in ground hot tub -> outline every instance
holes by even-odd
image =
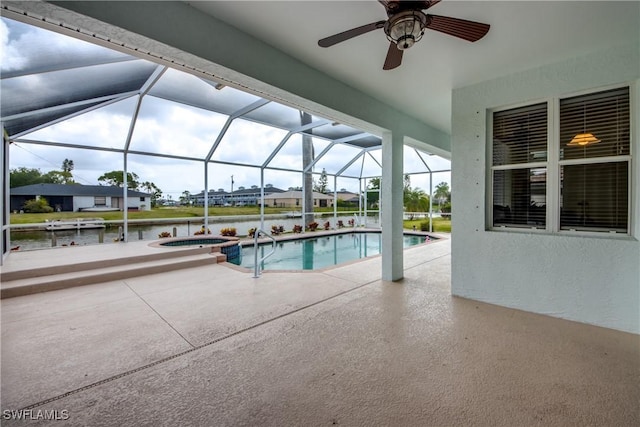
[[[240,247],[238,238],[229,236],[194,236],[192,237],[180,237],[164,238],[151,244],[150,246],[159,247],[211,247],[211,252],[219,252],[226,255],[227,261],[237,263],[240,257],[241,248]]]

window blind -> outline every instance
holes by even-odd
[[[629,87],[564,99],[560,100],[560,159],[575,159],[626,155],[630,155],[630,116]],[[596,143],[582,146],[572,146],[568,144],[575,136],[582,133],[590,133],[600,141]]]
[[[560,229],[620,232],[628,231],[629,194],[630,116],[629,87],[622,88],[564,99],[560,100],[560,178],[561,192]],[[591,133],[599,142],[586,145],[567,145],[577,133]],[[611,157],[619,157],[620,161],[611,161]],[[575,160],[584,160],[583,164],[575,164]],[[563,161],[574,161],[568,164]],[[604,157],[608,159],[597,160]]]
[[[597,163],[561,166],[560,172],[561,178],[561,202],[560,229],[626,232],[628,227],[628,188],[629,162],[623,162]]]
[[[491,140],[492,227],[547,228],[547,210],[558,220],[556,230],[576,230],[594,232],[629,232],[631,152],[630,90],[628,86],[559,100],[558,133],[548,142],[547,102],[506,110],[494,112]],[[559,198],[547,200],[550,185],[557,187]],[[549,162],[547,155],[549,148],[560,155]],[[589,142],[577,145],[576,141]],[[548,171],[553,171],[548,181]]]
[[[547,160],[547,103],[543,103],[535,105],[493,113],[493,166],[503,165],[529,163]]]
[[[519,168],[517,169],[495,170],[493,176],[493,226],[499,226],[537,228],[544,228],[546,224],[546,168]]]
[[[547,161],[548,140],[547,123],[547,103],[541,103],[534,105],[497,112],[493,114],[492,164],[494,168],[492,177],[493,187],[493,226],[540,228],[544,228],[546,224],[546,168],[538,165]]]

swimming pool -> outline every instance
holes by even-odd
[[[381,233],[359,232],[301,239],[281,242],[276,243],[276,252],[262,264],[261,268],[265,270],[313,270],[331,266],[379,254],[381,245]],[[248,268],[254,268],[254,246],[242,247],[239,265]],[[425,242],[426,236],[404,234],[404,248]],[[258,246],[259,258],[271,252],[271,243]]]

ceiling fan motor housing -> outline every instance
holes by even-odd
[[[420,11],[412,10],[398,13],[390,18],[384,25],[384,31],[387,36],[388,40],[396,44],[399,50],[406,50],[412,46],[421,39],[424,34],[428,19],[426,15]]]

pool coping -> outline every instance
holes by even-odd
[[[303,233],[299,233],[278,235],[269,235],[272,237],[278,242],[309,239],[317,237],[355,233],[381,233],[381,229],[377,228],[355,227],[336,229],[338,230],[324,230],[308,231]],[[415,230],[403,229],[403,235],[432,236],[438,239],[448,239],[448,236],[437,233]],[[254,239],[249,237],[245,239],[240,239],[240,246],[249,246],[254,244]],[[258,238],[258,244],[267,243],[272,239],[266,238]]]
[[[292,234],[271,236],[278,242],[310,239],[320,237],[354,233],[381,233],[381,229],[377,228],[353,227],[347,227],[336,230],[318,230]],[[324,272],[356,263],[381,257],[381,253],[363,258],[360,258],[338,264],[311,270],[303,270],[299,269],[289,270],[286,269],[260,270],[260,274],[269,273],[303,273],[307,274],[311,273]],[[404,248],[405,249],[419,248],[426,245],[449,239],[451,235],[429,232],[425,232],[417,230],[403,229],[403,235],[431,236],[437,239]],[[240,266],[230,262],[225,262],[220,264],[222,264],[237,271],[253,273],[254,269]],[[246,238],[239,241],[241,247],[251,246],[255,244],[253,238]],[[258,238],[258,245],[271,242],[270,238]]]

